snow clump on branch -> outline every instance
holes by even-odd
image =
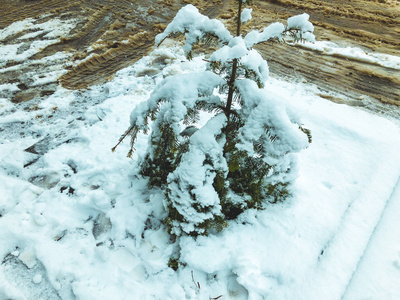
[[[162,33],[156,36],[155,42],[157,46],[166,38],[173,33],[185,33],[186,41],[182,49],[186,52],[190,52],[194,44],[203,37],[205,33],[210,33],[214,35],[223,42],[227,43],[233,38],[229,31],[221,21],[214,19],[210,19],[206,16],[202,15],[194,5],[187,5],[179,10],[179,11],[173,20]]]
[[[252,9],[244,8],[246,9],[243,9],[241,16],[241,22],[244,23],[248,22],[252,17],[251,12],[252,14]]]

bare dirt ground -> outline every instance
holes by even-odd
[[[400,1],[374,1],[356,0],[348,1],[342,0],[308,1],[276,0],[274,1],[261,1],[257,2],[258,17],[267,16],[282,18],[286,18],[292,15],[307,12],[316,28],[316,35],[318,40],[328,40],[344,46],[354,46],[359,47],[368,52],[372,51],[400,56]],[[282,76],[296,77],[296,74],[300,75],[309,82],[313,82],[323,89],[330,90],[354,99],[354,105],[363,105],[360,100],[363,95],[368,95],[385,103],[400,104],[400,75],[398,71],[358,60],[351,60],[346,57],[330,56],[300,47],[290,47],[280,44],[272,46],[263,46],[260,50],[267,59],[273,72]],[[332,100],[342,101],[336,99],[326,96]],[[255,19],[256,24],[261,23]]]
[[[46,97],[54,92],[58,83],[68,89],[82,89],[108,80],[119,70],[135,62],[152,49],[155,35],[163,30],[179,8],[188,3],[194,4],[206,15],[219,18],[232,25],[234,21],[235,9],[235,2],[228,0],[169,0],[165,1],[149,0],[137,1],[131,0],[3,0],[0,15],[0,30],[15,22],[28,18],[37,18],[39,23],[56,18],[67,20],[74,20],[75,26],[69,35],[61,38],[59,42],[51,44],[29,59],[34,63],[8,61],[0,74],[0,84],[17,83],[19,90],[14,92],[10,96],[13,102],[25,102],[37,97]],[[283,21],[293,15],[307,12],[316,28],[316,35],[318,40],[332,41],[343,46],[359,47],[366,51],[371,51],[400,56],[400,0],[308,0],[304,1],[290,0],[255,0],[253,6],[253,19],[244,27],[244,31],[263,27],[274,21]],[[364,106],[364,94],[383,103],[396,104],[384,106],[391,110],[397,110],[400,103],[400,74],[397,70],[355,59],[339,56],[328,55],[300,46],[292,46],[280,43],[267,43],[259,46],[259,50],[268,61],[272,75],[316,84],[321,90],[321,96],[334,101],[360,106]],[[53,82],[47,82],[41,86],[34,85],[25,75],[33,70],[39,74],[56,64],[67,70]],[[43,58],[49,57],[59,52],[66,52],[70,55],[47,64],[43,62]],[[0,42],[0,46],[17,43],[23,32],[15,34]],[[44,38],[39,35],[28,42],[32,43],[39,38]],[[337,96],[331,96],[328,91],[336,92]],[[39,68],[38,61],[42,64]]]

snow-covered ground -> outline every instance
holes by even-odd
[[[316,96],[318,87],[270,78],[265,88],[285,98],[301,117],[304,125],[312,131],[313,141],[309,148],[300,153],[300,176],[296,182],[294,196],[289,202],[267,206],[265,211],[248,211],[220,234],[194,239],[186,236],[177,243],[171,243],[164,227],[157,221],[165,215],[159,194],[149,194],[143,181],[137,177],[136,158],[144,153],[147,138],[139,135],[133,159],[126,158],[128,143],[122,144],[114,154],[110,151],[129,124],[129,113],[135,105],[147,99],[156,84],[168,75],[201,70],[206,66],[201,57],[188,62],[179,48],[162,46],[132,66],[118,72],[111,82],[82,91],[71,91],[61,88],[44,100],[35,99],[25,104],[14,104],[4,97],[0,101],[0,299],[266,299],[400,299],[400,291],[400,205],[400,122],[355,108],[333,103]],[[176,272],[167,266],[170,255],[180,248],[182,266]],[[398,67],[398,58],[385,56],[381,63]],[[158,68],[159,73],[151,77],[138,75]],[[368,54],[379,61],[381,56]],[[25,108],[36,106],[35,110]]]

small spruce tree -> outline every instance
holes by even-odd
[[[128,155],[132,154],[134,142],[139,131],[150,132],[147,154],[139,163],[141,176],[148,177],[148,187],[165,190],[165,206],[169,213],[165,221],[171,234],[178,236],[185,234],[196,236],[222,230],[228,220],[233,219],[249,208],[261,209],[268,202],[282,201],[291,194],[291,186],[297,175],[297,164],[296,153],[307,147],[311,139],[310,132],[302,127],[296,115],[290,111],[284,100],[262,89],[268,77],[269,72],[267,63],[253,47],[258,44],[274,39],[280,41],[290,38],[294,42],[305,40],[314,41],[313,28],[306,14],[289,18],[286,26],[281,23],[272,23],[261,32],[251,31],[245,37],[241,37],[241,23],[251,18],[249,9],[242,10],[242,6],[250,3],[245,0],[238,0],[237,34],[233,37],[221,21],[203,16],[192,4],[183,7],[164,31],[156,37],[156,44],[160,45],[165,39],[178,33],[186,34],[183,48],[189,60],[192,56],[192,49],[195,43],[216,43],[220,46],[207,60],[207,70],[198,74],[182,74],[166,78],[155,89],[148,100],[135,107],[130,118],[131,125],[119,141],[130,135],[132,148]],[[213,115],[203,127],[198,125],[200,111],[209,111]]]

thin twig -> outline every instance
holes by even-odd
[[[127,136],[128,136],[135,127],[135,125],[132,125],[124,134],[119,140],[119,142],[112,148],[112,152],[116,151],[115,150],[119,145],[126,137]]]
[[[192,269],[191,274],[192,278],[194,285],[195,283],[196,288],[200,289],[200,284],[198,281],[197,284],[194,278],[193,271]]]

